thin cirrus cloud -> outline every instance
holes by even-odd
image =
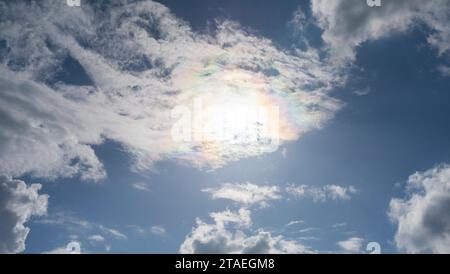
[[[303,198],[307,197],[311,198],[315,202],[319,202],[345,200],[350,200],[352,195],[358,192],[355,187],[351,186],[343,186],[332,184],[319,187],[318,186],[302,185],[290,185],[286,188],[286,192],[292,195],[297,198]]]
[[[291,184],[283,189],[275,185],[259,185],[248,182],[225,183],[218,187],[214,188],[205,188],[202,191],[210,194],[212,199],[224,199],[232,201],[243,206],[259,205],[261,207],[268,207],[270,201],[279,200],[288,197],[288,195],[294,196],[296,198],[310,198],[315,202],[320,202],[346,200],[350,200],[352,196],[358,192],[354,186],[342,186],[333,184],[321,186],[303,185],[297,185]]]
[[[213,199],[227,199],[243,205],[250,205],[257,204],[262,207],[267,207],[269,201],[273,200],[277,200],[282,198],[279,187],[277,186],[261,186],[247,182],[243,183],[226,183],[217,188],[209,188],[201,190],[210,194]]]
[[[104,225],[77,217],[73,212],[67,211],[58,211],[47,215],[34,221],[36,224],[54,226],[58,226],[65,230],[69,233],[77,236],[81,240],[85,239],[91,240],[92,235],[99,235],[105,238],[117,240],[126,240],[128,239],[127,235],[120,230],[116,228],[109,227]]]
[[[284,226],[288,226],[286,227],[296,225],[301,225],[305,223],[303,220],[295,220],[291,221]]]
[[[160,235],[161,236],[166,234],[166,230],[163,226],[159,225],[155,225],[157,226],[152,226],[150,229],[151,233],[156,235]]]
[[[140,181],[138,182],[136,182],[131,184],[132,188],[133,188],[140,191],[150,191],[150,189],[148,185],[148,183]]]

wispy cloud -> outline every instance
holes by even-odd
[[[157,235],[164,235],[166,234],[166,230],[163,226],[159,225],[155,225],[157,226],[152,226],[150,229],[151,233]]]
[[[308,197],[312,198],[314,202],[324,202],[330,200],[335,200],[333,201],[342,200],[350,200],[352,195],[356,193],[356,189],[352,186],[343,186],[337,185],[331,184],[333,185],[327,185],[319,187],[315,186],[305,185],[290,185],[286,188],[286,192],[298,198]]]
[[[116,228],[113,228],[77,217],[73,212],[65,211],[57,211],[52,213],[45,217],[33,221],[38,224],[54,226],[58,226],[62,228],[68,232],[77,235],[82,235],[85,239],[93,240],[90,238],[96,235],[104,238],[107,237],[118,240],[126,240],[127,236]]]
[[[144,191],[150,191],[150,189],[147,183],[142,181],[140,182],[136,182],[132,184],[132,187],[137,190]]]
[[[295,221],[290,221],[290,222],[285,225],[287,226],[300,225],[306,223],[302,220],[293,220]]]
[[[343,222],[341,223],[337,223],[332,225],[332,228],[339,228],[347,226],[347,223]]]
[[[227,199],[243,205],[250,205],[257,204],[262,207],[268,206],[268,202],[271,200],[281,199],[280,191],[277,186],[270,186],[258,185],[247,182],[245,183],[226,183],[221,186],[217,188],[209,188],[201,190],[211,194],[213,199]]]
[[[105,240],[104,237],[98,234],[93,235],[89,236],[89,238],[87,238],[91,241],[96,242],[103,242]]]

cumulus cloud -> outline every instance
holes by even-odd
[[[344,252],[351,253],[361,253],[364,240],[365,239],[363,239],[359,237],[353,237],[343,241],[339,241],[337,244]]]
[[[340,107],[340,102],[328,95],[328,91],[341,80],[336,71],[324,64],[315,50],[302,50],[285,51],[278,48],[268,39],[254,35],[235,22],[226,21],[218,22],[215,31],[200,34],[193,31],[187,23],[176,17],[163,5],[150,1],[122,1],[105,9],[105,2],[86,3],[76,9],[69,7],[63,1],[20,1],[1,2],[0,38],[2,45],[0,49],[0,124],[2,128],[0,135],[0,172],[14,176],[25,174],[48,178],[81,176],[80,179],[98,181],[107,175],[93,148],[108,139],[118,142],[134,159],[134,169],[150,168],[156,160],[172,159],[200,166],[220,167],[231,161],[266,153],[258,144],[200,139],[185,143],[173,140],[171,132],[175,122],[171,115],[175,105],[191,107],[195,98],[201,97],[205,106],[225,106],[235,110],[243,105],[277,106],[280,111],[277,137],[280,144],[296,139],[306,132],[322,127]],[[211,132],[211,127],[198,130],[196,126],[223,121],[223,116],[205,116],[194,124],[196,134],[203,136]],[[63,77],[67,66],[78,67],[77,77]],[[258,119],[254,127],[261,127]],[[246,132],[239,130],[238,135]]]
[[[276,186],[262,186],[254,184],[247,182],[243,183],[226,183],[218,188],[209,188],[201,190],[207,192],[211,194],[213,199],[227,199],[243,205],[250,205],[257,204],[262,207],[268,206],[268,201],[272,200],[276,200],[281,198],[280,189]]]
[[[333,201],[342,200],[351,200],[351,195],[357,193],[356,189],[352,186],[342,186],[331,184],[333,185],[327,185],[320,187],[305,185],[291,185],[285,188],[287,192],[298,198],[308,197],[312,198],[314,202],[324,202],[330,200],[335,200]]]
[[[41,216],[47,213],[48,195],[38,193],[41,188],[41,184],[34,184],[28,185],[24,182],[20,180],[15,180],[5,176],[0,176],[0,253],[17,253],[25,250],[25,241],[30,230],[25,224],[32,216]]]
[[[388,215],[397,225],[397,230],[395,236],[395,243],[399,249],[411,253],[450,253],[450,166],[446,165],[442,165],[423,172],[417,172],[409,177],[406,189],[406,197],[402,199],[396,198],[391,200]]]
[[[312,250],[298,242],[286,239],[282,236],[273,236],[272,233],[259,229],[255,231],[251,230],[251,223],[250,211],[247,209],[241,209],[237,212],[226,211],[213,213],[210,215],[214,222],[210,225],[197,218],[196,224],[191,233],[187,235],[180,248],[180,253],[203,253],[237,254],[280,253],[312,253]]]
[[[378,39],[406,31],[420,24],[426,24],[431,30],[428,35],[428,41],[430,45],[438,50],[439,54],[445,54],[450,48],[450,29],[449,25],[450,19],[450,7],[446,0],[406,0],[382,1],[382,6],[374,8],[368,7],[365,0],[339,0],[335,1],[319,0],[312,0],[311,3],[312,12],[319,27],[324,30],[322,37],[324,41],[329,47],[332,58],[336,60],[343,61],[354,60],[355,56],[355,49],[364,42]]]

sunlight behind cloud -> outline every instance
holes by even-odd
[[[25,116],[21,118],[24,129],[20,129],[16,121],[4,129],[5,133],[0,136],[10,149],[0,151],[0,163],[9,162],[0,168],[0,172],[17,176],[28,172],[50,178],[79,176],[88,180],[99,180],[107,176],[90,146],[102,144],[106,140],[117,142],[131,155],[136,171],[153,168],[155,162],[163,160],[175,160],[203,168],[217,168],[237,160],[272,152],[281,144],[295,140],[306,132],[321,128],[341,106],[340,102],[329,95],[330,90],[341,81],[339,74],[323,62],[315,50],[300,51],[295,49],[288,51],[277,48],[269,39],[252,34],[237,23],[229,21],[217,22],[215,30],[204,34],[192,31],[188,24],[175,16],[163,5],[150,1],[128,3],[104,12],[97,4],[85,5],[75,11],[69,7],[48,1],[27,4],[13,2],[5,4],[6,16],[0,36],[8,45],[15,45],[5,55],[1,67],[16,83],[24,83],[33,88],[38,87],[60,99],[56,102],[50,101],[37,91],[32,92],[46,109],[36,109],[45,114],[47,109],[55,109],[48,117]],[[176,106],[185,106],[195,115],[195,99],[202,99],[201,113],[212,107],[220,110],[204,115],[199,119],[190,116],[182,121],[192,125],[193,139],[189,142],[179,142],[171,138],[177,118],[171,115]],[[67,62],[77,64],[89,80],[82,84],[66,83],[60,80],[55,70]],[[60,160],[43,166],[37,154],[30,153],[53,141],[58,144],[45,153],[59,155]],[[43,137],[22,152],[26,140],[10,137],[18,134],[18,130],[24,130]],[[5,113],[15,121],[17,102],[6,102],[7,98],[0,97],[0,104],[5,104]],[[6,90],[19,89],[5,79],[0,87]],[[25,98],[21,104],[33,104],[32,98],[21,96],[21,89],[13,95]],[[66,129],[54,136],[45,132],[60,128]],[[70,121],[70,127],[63,116],[53,113],[64,112]],[[25,157],[30,163],[25,166],[21,162]],[[29,61],[20,62],[18,56]],[[84,148],[75,150],[70,147]]]

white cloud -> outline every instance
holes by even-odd
[[[48,251],[41,252],[44,254],[71,254],[71,251],[67,250],[65,246],[61,246],[63,247],[59,247]]]
[[[94,242],[103,242],[105,240],[103,236],[98,234],[93,235],[89,236],[89,238],[88,239]]]
[[[0,115],[0,122],[2,129],[0,133],[0,174],[7,174],[11,176],[20,176],[30,171],[33,176],[54,179],[58,177],[69,177],[81,172],[81,178],[87,180],[97,180],[105,176],[103,166],[98,160],[92,148],[86,143],[95,144],[101,143],[102,139],[92,128],[86,116],[81,115],[81,109],[58,93],[45,86],[29,80],[25,77],[10,72],[0,66],[0,104],[1,108]]]
[[[157,235],[164,235],[166,234],[166,230],[163,226],[159,225],[155,226],[152,226],[150,229],[151,233]]]
[[[82,253],[81,246],[82,246],[80,242],[78,241],[71,241],[65,246],[56,248],[52,250],[43,252],[43,254],[80,254]]]
[[[391,199],[388,215],[397,225],[397,230],[395,236],[395,243],[399,249],[411,253],[450,253],[450,166],[446,165],[442,165],[421,173],[417,172],[409,177],[406,189],[406,197],[402,199]]]
[[[443,54],[450,49],[450,29],[449,25],[450,19],[449,15],[450,7],[446,0],[406,0],[384,1],[381,7],[373,8],[367,6],[366,1],[360,0],[338,0],[334,1],[322,0],[312,0],[311,4],[312,12],[317,21],[318,25],[324,30],[322,37],[326,44],[329,46],[331,55],[335,60],[354,60],[355,56],[355,49],[364,42],[378,39],[406,31],[417,26],[422,23],[426,24],[431,30],[428,36],[428,43],[432,46],[438,49],[439,53]]]
[[[17,253],[25,250],[25,241],[30,230],[25,224],[32,216],[41,216],[47,213],[48,195],[38,193],[41,188],[41,184],[34,184],[28,185],[24,182],[20,180],[14,180],[9,177],[4,176],[0,176],[0,253]]]
[[[339,228],[347,226],[347,223],[343,222],[341,223],[336,223],[331,226],[334,228]]]
[[[319,230],[318,228],[313,227],[310,227],[306,228],[298,230],[299,233],[308,233]]]
[[[127,239],[127,236],[121,232],[116,229],[106,227],[102,225],[99,225],[100,230],[104,231],[104,232],[108,233],[113,236],[113,237],[117,239],[121,239],[123,240]]]
[[[286,187],[286,191],[296,197],[300,198],[307,197],[311,197],[314,202],[324,202],[328,200],[335,200],[333,201],[342,200],[347,200],[351,199],[351,195],[357,193],[356,189],[352,186],[342,186],[331,184],[333,185],[327,185],[320,187],[304,185],[291,185]]]
[[[251,224],[250,211],[247,209],[241,209],[237,212],[232,212],[228,211],[212,213],[211,216],[215,223],[209,224],[197,218],[197,223],[190,234],[187,235],[180,248],[180,253],[217,253],[226,254],[249,253],[253,254],[264,253],[313,253],[311,249],[295,241],[285,239],[283,236],[273,236],[272,233],[259,229],[248,234],[245,230],[250,230]]]
[[[218,188],[213,188],[203,189],[202,191],[206,192],[211,194],[213,199],[228,199],[240,204],[246,205],[250,205],[257,204],[262,207],[268,206],[268,201],[272,200],[276,200],[281,198],[280,191],[277,186],[261,186],[247,182],[245,183],[226,183]]]
[[[302,220],[293,220],[295,221],[290,221],[290,222],[286,224],[286,226],[290,226],[302,224],[306,223]]]
[[[8,50],[3,52],[0,62],[0,103],[1,107],[0,160],[0,173],[17,176],[27,173],[37,177],[51,178],[80,176],[81,179],[97,181],[107,176],[92,147],[101,144],[107,139],[116,141],[133,157],[135,169],[148,169],[156,161],[167,159],[186,161],[200,167],[219,167],[236,160],[265,153],[257,146],[237,145],[226,142],[211,143],[197,142],[181,144],[172,140],[170,133],[174,121],[170,117],[172,108],[177,105],[191,106],[193,99],[202,93],[206,105],[222,105],[230,102],[264,102],[268,105],[277,105],[282,112],[279,132],[280,144],[297,139],[306,132],[321,128],[342,105],[327,94],[330,88],[341,81],[336,72],[321,61],[317,53],[312,50],[287,52],[276,47],[268,39],[251,34],[234,22],[225,21],[217,24],[217,30],[207,34],[193,32],[187,23],[177,18],[163,5],[149,1],[134,3],[123,2],[122,6],[105,11],[96,4],[85,4],[81,9],[74,9],[53,1],[25,2],[2,2],[2,25],[0,35]],[[65,82],[58,75],[67,60],[79,65],[90,80],[82,86]]]
[[[364,239],[357,237],[353,237],[343,241],[340,241],[337,243],[340,248],[345,252],[350,253],[360,253],[362,252],[362,248],[364,241]]]
[[[135,189],[142,191],[148,191],[150,190],[147,183],[143,182],[135,182],[137,183],[133,183],[132,186]]]
[[[358,96],[363,96],[368,95],[371,91],[370,87],[366,87],[368,88],[360,89],[353,91],[354,94]]]

